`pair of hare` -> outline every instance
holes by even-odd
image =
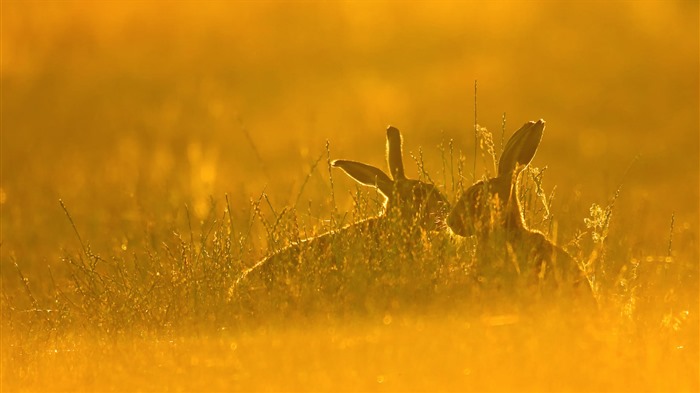
[[[576,273],[582,279],[582,274],[575,261],[562,249],[551,242],[542,234],[527,227],[524,221],[521,203],[518,197],[519,175],[532,160],[541,141],[545,125],[543,119],[536,122],[528,122],[515,132],[506,145],[498,164],[497,176],[477,183],[468,188],[451,210],[448,200],[433,184],[406,178],[404,171],[401,134],[398,129],[390,126],[387,130],[387,158],[390,174],[370,165],[348,160],[334,160],[331,165],[341,169],[352,178],[363,185],[374,187],[386,198],[385,210],[383,214],[310,239],[300,241],[263,259],[243,273],[236,282],[235,287],[252,272],[275,264],[282,260],[294,260],[303,250],[314,249],[322,256],[339,236],[348,236],[350,231],[377,231],[388,219],[402,226],[422,228],[429,231],[444,228],[445,222],[454,234],[461,236],[477,236],[477,252],[502,252],[515,260],[524,259],[542,279],[544,275]],[[488,250],[489,244],[498,244],[506,250]],[[505,240],[499,243],[493,239]]]

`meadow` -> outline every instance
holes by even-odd
[[[2,1],[2,54],[0,306],[0,391],[700,391],[699,253],[700,181],[700,35],[698,2],[413,2],[180,2],[166,6],[162,2]],[[405,236],[405,227],[390,223],[379,233],[354,233],[323,255],[308,255],[297,265],[279,267],[273,287],[254,280],[234,286],[244,269],[285,245],[380,213],[382,200],[375,190],[358,185],[329,163],[334,159],[353,159],[385,169],[385,128],[391,123],[403,132],[407,176],[434,183],[453,204],[470,184],[495,173],[494,162],[508,137],[525,122],[542,118],[548,121],[541,146],[521,181],[526,221],[579,259],[598,299],[595,305],[555,292],[541,292],[501,260],[478,258],[473,238],[460,238],[445,231],[419,231],[419,239]]]

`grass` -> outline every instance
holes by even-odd
[[[234,12],[223,3],[181,4],[167,12],[146,3],[87,7],[82,3],[58,4],[3,2],[1,254],[1,391],[298,391],[302,390],[399,391],[698,391],[698,164],[697,23],[697,4],[663,3],[592,5],[513,4],[508,7],[380,4],[374,7],[281,4],[242,5]],[[491,174],[504,140],[523,122],[543,117],[548,123],[539,152],[521,180],[526,222],[574,254],[595,286],[599,307],[537,287],[499,255],[477,255],[475,240],[388,223],[378,232],[350,231],[319,253],[312,249],[234,285],[242,272],[275,249],[378,214],[382,200],[376,192],[358,186],[327,164],[342,157],[383,167],[383,130],[389,122],[403,130],[407,176],[435,183],[453,203],[472,182]],[[472,129],[470,98],[478,77],[478,124]],[[606,22],[591,30],[590,20]]]
[[[297,209],[275,212],[262,195],[252,202],[250,221],[234,223],[228,198],[220,204],[212,198],[209,213],[195,228],[188,208],[182,218],[184,231],[172,227],[161,243],[152,245],[147,237],[104,255],[94,250],[62,200],[66,226],[73,229],[78,249],[65,252],[60,265],[50,267],[51,283],[41,290],[14,261],[20,290],[3,292],[4,344],[4,387],[11,390],[43,390],[48,380],[56,390],[208,389],[277,390],[333,389],[342,386],[350,390],[401,390],[408,386],[420,389],[475,390],[600,390],[636,389],[691,390],[696,386],[691,377],[697,368],[693,289],[698,278],[689,261],[668,256],[635,259],[630,249],[619,250],[606,244],[614,215],[614,198],[606,208],[594,204],[584,223],[589,232],[579,236],[576,246],[600,300],[600,308],[555,291],[538,292],[526,270],[518,274],[501,256],[474,254],[474,240],[409,228],[389,220],[375,231],[347,231],[322,250],[309,246],[275,261],[276,265],[256,271],[234,286],[244,269],[267,252],[255,249],[251,234],[257,226],[271,248],[278,248],[326,228],[301,229]],[[532,226],[550,227],[541,170],[532,167],[524,176],[526,217]],[[377,204],[377,194],[358,189],[351,217],[335,217],[337,225],[366,218],[368,207]],[[147,375],[161,375],[156,384]],[[180,375],[168,382],[167,375]]]

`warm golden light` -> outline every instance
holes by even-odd
[[[519,1],[475,2],[361,1],[357,2],[15,1],[2,1],[0,247],[1,391],[417,391],[699,391],[698,260],[700,98],[698,1],[572,2]],[[546,119],[528,166],[506,142],[524,123]],[[389,124],[401,130],[404,174],[385,147]],[[520,180],[494,183],[503,151]],[[582,276],[566,276],[563,264],[571,262]],[[384,205],[384,195],[391,197],[383,220],[373,220]],[[492,189],[469,188],[482,179]],[[464,214],[448,213],[462,201]],[[263,268],[247,270],[261,261],[273,261]]]

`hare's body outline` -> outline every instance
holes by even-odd
[[[373,187],[385,198],[383,209],[379,215],[349,224],[343,227],[295,242],[263,258],[242,273],[234,283],[233,288],[237,287],[249,274],[264,267],[274,265],[277,260],[291,260],[299,256],[307,249],[324,250],[333,243],[334,238],[355,230],[375,234],[389,220],[397,220],[397,224],[403,227],[417,227],[428,230],[433,230],[445,225],[444,221],[449,209],[449,202],[435,185],[406,177],[403,164],[402,139],[399,129],[389,125],[386,132],[387,145],[386,157],[390,175],[376,167],[355,161],[347,160],[334,160],[331,165],[342,170],[349,176],[362,185]]]
[[[534,263],[533,269],[539,272],[539,277],[549,274],[561,275],[577,274],[573,282],[579,282],[582,278],[589,285],[575,259],[540,232],[529,228],[525,222],[522,205],[519,198],[519,176],[533,159],[540,144],[545,126],[543,119],[526,123],[512,135],[506,145],[500,158],[496,177],[479,181],[468,188],[454,205],[447,218],[447,225],[454,234],[465,237],[476,236],[478,247],[483,247],[495,238],[499,237],[504,240],[509,250],[514,247],[527,257],[529,263]]]

